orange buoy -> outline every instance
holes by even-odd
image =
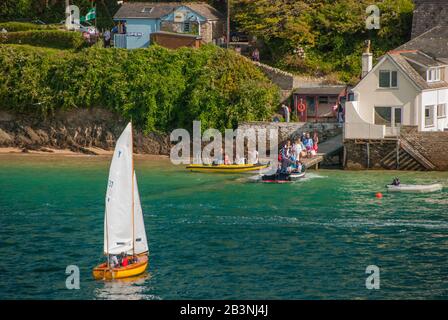
[[[376,194],[376,198],[380,199],[383,198],[383,194],[379,192],[377,193]]]

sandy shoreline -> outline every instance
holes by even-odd
[[[106,150],[94,147],[90,148],[85,148],[94,152],[95,155],[74,152],[68,149],[60,149],[46,148],[43,150],[28,150],[24,153],[21,148],[7,147],[0,147],[0,155],[21,155],[25,156],[29,155],[62,156],[90,157],[96,157],[101,156],[112,157],[113,151]],[[136,154],[135,155],[136,157],[140,157],[156,159],[168,159],[169,157],[165,155]]]

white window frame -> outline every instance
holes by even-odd
[[[437,114],[437,118],[439,119],[448,117],[447,116],[447,104],[445,103],[441,103],[437,105],[437,111],[436,109]],[[439,115],[439,108],[440,106],[442,111],[443,109],[442,115]]]
[[[391,126],[387,126],[386,124],[386,127],[391,128],[395,128],[399,127],[403,125],[403,106],[379,106],[375,105],[374,108],[374,120],[375,118],[375,108],[391,108]],[[399,109],[401,114],[401,122],[400,124],[396,124],[395,117],[395,110],[398,109]]]
[[[378,87],[378,88],[382,89],[386,89],[393,88],[391,89],[398,88],[398,71],[394,70],[379,70]],[[387,73],[385,72],[389,73],[389,82],[390,86],[386,87],[382,87],[381,84],[381,73]],[[393,86],[392,83],[392,74],[395,72],[397,76],[396,77],[396,86]]]
[[[427,71],[427,82],[431,83],[432,82],[436,82],[440,81],[441,77],[441,68],[429,68]]]

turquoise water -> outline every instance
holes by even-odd
[[[448,295],[448,190],[430,195],[385,194],[384,186],[397,172],[351,172],[323,170],[309,173],[307,179],[293,184],[271,185],[247,182],[248,175],[221,175],[190,173],[163,160],[136,159],[136,167],[151,255],[148,274],[129,281],[104,282],[92,280],[90,269],[102,259],[104,199],[109,163],[108,158],[17,155],[2,155],[0,159],[0,299],[9,299],[305,299],[341,298],[354,299],[446,299]],[[448,187],[448,173],[400,173],[401,181],[422,183],[439,181]],[[79,265],[81,275],[80,290],[69,290],[65,288],[66,265]],[[365,270],[368,265],[380,266],[380,290],[367,290]],[[384,192],[384,199],[375,198],[375,192]]]

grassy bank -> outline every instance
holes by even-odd
[[[61,109],[100,107],[112,110],[129,119],[132,118],[135,124],[148,131],[160,131],[165,132],[178,127],[190,128],[193,120],[201,120],[204,127],[221,129],[235,127],[239,121],[263,120],[268,118],[278,103],[278,91],[252,63],[232,52],[212,46],[205,46],[198,50],[187,48],[174,51],[155,46],[145,49],[134,50],[89,48],[78,51],[70,50],[59,50],[27,46],[2,44],[0,48],[0,106],[13,111],[44,115],[50,115],[55,111]]]

